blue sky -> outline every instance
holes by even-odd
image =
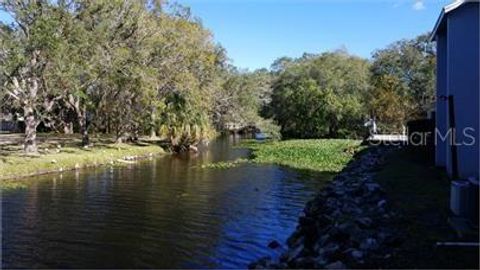
[[[194,15],[200,17],[204,25],[213,33],[215,40],[223,45],[227,49],[228,55],[235,65],[241,68],[255,69],[269,66],[277,58],[282,56],[299,57],[305,52],[318,53],[345,47],[350,53],[368,58],[375,49],[382,48],[399,39],[415,37],[432,29],[440,12],[441,8],[453,0],[177,0],[182,4],[190,7]],[[6,20],[5,14],[0,14],[0,20]]]
[[[216,41],[220,42],[227,50],[229,56],[238,67],[254,69],[269,66],[277,58],[283,56],[300,57],[304,52],[317,53],[344,47],[353,54],[368,58],[375,49],[382,48],[397,40],[405,38],[412,38],[427,31],[431,31],[443,6],[453,1],[451,0],[393,0],[389,1],[373,0],[225,0],[181,0],[178,2],[191,7],[193,14],[201,18],[205,26],[213,32]]]

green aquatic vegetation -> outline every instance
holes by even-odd
[[[226,161],[210,163],[205,164],[201,165],[201,168],[204,169],[227,169],[235,167],[241,164],[243,164],[249,162],[249,160],[240,158],[233,161]]]
[[[297,169],[301,169],[325,172],[337,172],[344,168],[357,152],[361,151],[364,147],[360,145],[361,141],[357,140],[335,139],[311,139],[307,140],[296,140],[276,141],[260,142],[248,141],[242,144],[242,146],[252,149],[253,153],[252,161],[258,163],[263,163],[276,164],[291,167]]]
[[[208,169],[229,169],[248,162],[262,164],[274,164],[291,167],[295,169],[334,173],[339,171],[344,168],[357,152],[361,151],[365,147],[360,145],[361,141],[357,140],[335,139],[318,139],[316,140],[311,139],[307,140],[296,140],[276,141],[272,140],[264,141],[246,140],[236,147],[243,148],[248,148],[252,150],[252,159],[238,159],[233,161],[209,163],[201,166],[201,168]]]

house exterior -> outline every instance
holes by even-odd
[[[445,167],[450,177],[465,179],[473,177],[479,180],[480,154],[480,140],[479,133],[480,111],[479,106],[480,94],[480,37],[479,0],[458,0],[443,8],[430,38],[437,43],[437,61],[436,106],[435,162],[437,166]]]

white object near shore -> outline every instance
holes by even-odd
[[[408,138],[408,136],[406,135],[401,135],[393,134],[395,135],[387,134],[373,134],[366,140],[373,141],[394,142],[407,142]]]

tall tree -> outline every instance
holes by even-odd
[[[215,94],[214,120],[218,129],[222,129],[228,123],[234,123],[239,126],[255,125],[262,120],[260,113],[264,106],[269,104],[271,97],[271,86],[272,75],[265,69],[252,72],[240,71],[235,68],[231,67],[224,72],[222,86]]]
[[[362,120],[366,112],[363,105],[369,89],[369,73],[367,61],[351,55],[343,51],[339,51],[317,55],[306,55],[296,60],[280,73],[273,85],[273,92],[271,106],[271,112],[282,128],[282,134],[287,137],[300,137],[304,138],[321,137],[335,137],[358,136]]]
[[[55,54],[58,47],[62,42],[59,33],[59,16],[55,6],[48,1],[37,0],[29,1],[5,0],[0,3],[0,10],[9,13],[14,20],[13,25],[0,25],[2,48],[2,70],[1,79],[4,93],[12,100],[14,105],[22,110],[25,123],[24,151],[28,153],[37,153],[36,136],[36,130],[42,119],[52,108],[55,98],[54,94],[46,83],[46,74],[53,65],[51,61]]]
[[[429,34],[425,34],[412,39],[402,40],[389,45],[387,48],[378,50],[373,53],[373,60],[371,68],[372,74],[372,85],[377,88],[378,97],[383,97],[384,95],[380,93],[382,89],[388,92],[393,89],[386,90],[385,85],[391,85],[392,80],[397,81],[400,85],[394,87],[396,93],[385,93],[388,95],[392,94],[400,98],[405,105],[399,115],[404,115],[409,119],[420,118],[425,117],[427,113],[432,107],[434,100],[435,68],[436,56],[435,47],[433,43],[429,41]],[[373,96],[370,100],[377,105],[376,96]],[[390,123],[394,126],[398,126],[398,123]],[[376,112],[381,114],[381,109]],[[382,114],[376,116],[382,118]],[[406,120],[400,116],[399,119]]]

